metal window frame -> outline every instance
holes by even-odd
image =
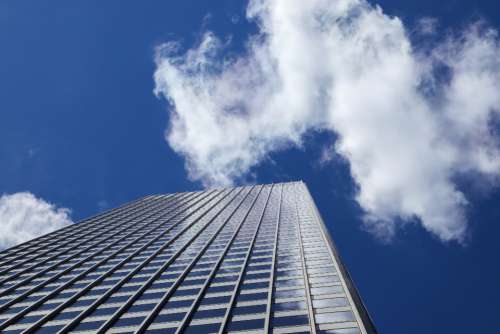
[[[32,304],[4,322],[0,324],[0,330],[4,329],[51,298],[53,296],[57,294],[72,284],[76,282],[82,277],[89,273],[100,265],[118,254],[127,247],[127,246],[140,240],[140,238],[135,238],[132,242],[102,259],[79,274],[50,292]],[[23,298],[51,283],[61,276],[75,268],[89,259],[96,256],[105,251],[115,244],[120,242],[132,234],[145,227],[146,226],[141,226],[136,230],[135,230],[112,243],[106,246],[97,252],[90,255],[59,273],[44,281],[32,288],[15,299]],[[15,304],[14,299],[9,302],[4,304],[0,308],[2,310]],[[144,235],[169,222],[165,220],[165,222],[152,228],[147,232],[142,235]],[[168,215],[173,210],[165,210],[164,216]],[[180,203],[177,207],[184,205],[184,203]],[[197,198],[199,194],[190,199]],[[187,196],[186,196],[181,199],[184,200]],[[173,203],[179,203],[179,200]],[[161,211],[155,211],[156,214]],[[162,206],[161,202],[158,206]],[[170,205],[166,208],[171,208]],[[173,198],[172,196],[167,199]],[[170,200],[166,202],[170,203]]]
[[[132,258],[148,247],[157,240],[166,235],[176,226],[184,220],[180,220],[180,221],[169,227],[164,231],[128,255],[103,274],[92,281],[63,303],[44,316],[25,331],[22,333],[31,333],[58,314],[65,308],[76,300],[88,291],[114,273],[119,268],[126,263]],[[128,244],[111,254],[83,272],[69,282],[61,286],[51,293],[55,294],[58,293],[68,286],[78,281],[78,279],[89,273],[98,266],[119,254],[124,250],[128,248],[129,244]],[[184,201],[173,209],[165,213],[165,215],[176,210],[176,209],[185,205],[194,199],[196,201],[190,205],[196,205],[212,195],[216,191],[214,190],[199,198],[203,193],[190,198],[186,203]],[[159,225],[160,227],[168,223],[183,212],[177,212],[170,218]],[[213,199],[219,195],[217,194],[201,205],[198,209],[202,208]],[[136,238],[131,242],[133,243],[139,241],[148,232]]]
[[[224,260],[226,255],[247,219],[252,211],[260,196],[265,186],[260,186],[258,193],[253,201],[244,217],[242,219],[240,224],[231,237],[230,241],[229,241],[213,267],[208,277],[204,283],[198,294],[197,294],[193,303],[181,322],[175,333],[176,334],[183,333],[184,329],[188,326],[193,316],[206,292],[217,272],[220,266]],[[137,334],[144,333],[137,330]]]
[[[128,309],[149,287],[183,252],[186,249],[198,238],[209,225],[215,221],[220,214],[243,192],[244,187],[241,187],[237,193],[204,225],[182,246],[172,256],[163,266],[159,269],[118,309],[96,332],[96,334],[102,334],[108,330]],[[159,310],[168,299],[168,298],[180,282],[183,274],[188,272],[186,269],[177,279],[151,311],[139,328],[149,326],[144,324],[148,319],[152,319],[152,315]],[[251,191],[250,189],[243,197],[230,216],[222,226],[226,224],[239,207],[245,200]],[[213,206],[206,212],[209,212],[222,201]],[[233,187],[230,192],[234,191]],[[201,216],[197,221],[201,220]]]
[[[103,240],[99,240],[90,246],[88,246],[66,258],[30,276],[25,278],[21,281],[0,291],[0,297],[5,295],[10,292],[26,284],[31,281],[33,281],[39,277],[61,265],[72,260],[83,253],[88,251],[96,244],[103,242]],[[112,239],[130,227],[128,225],[119,230],[119,231],[107,236],[104,240]],[[155,209],[157,208],[161,208],[161,198],[159,202],[155,202],[147,207]],[[50,279],[55,276],[60,274],[58,273],[49,278],[48,277],[45,281],[51,280]],[[0,310],[4,309],[4,304],[0,306]],[[112,231],[112,228],[105,231]],[[160,210],[154,212],[160,212]],[[169,199],[170,197],[164,198]]]
[[[63,250],[36,263],[0,280],[0,285],[1,285],[8,281],[16,278],[21,275],[34,269],[38,266],[42,265],[52,260],[56,259],[65,253],[65,250]],[[99,244],[103,241],[100,240],[90,246],[84,247],[78,252],[60,260],[41,271],[35,273],[26,279],[37,277],[51,270],[61,264],[92,248],[95,244]],[[33,259],[29,258],[10,267],[6,268],[2,271],[0,271],[0,276],[31,261]],[[60,248],[70,244],[74,241],[80,239],[81,231],[76,237],[65,242],[53,248]],[[89,240],[85,239],[71,247],[74,249],[78,248],[79,246],[87,244]],[[108,228],[100,234],[105,238],[105,234],[114,230],[115,226],[107,226]],[[154,203],[161,202],[161,198],[152,203],[144,206],[148,208],[152,207],[156,208],[161,206],[155,206]],[[50,253],[52,249],[50,249],[37,256],[38,258]],[[135,211],[126,217],[130,221],[129,217],[134,215]],[[116,234],[114,233],[106,238],[108,239],[112,237]],[[140,216],[140,211],[138,211],[136,216]],[[4,294],[6,290],[3,290],[0,295]]]
[[[301,185],[305,191],[305,195],[309,198],[309,202],[322,236],[325,241],[329,252],[334,261],[334,266],[338,266],[340,275],[338,275],[341,282],[346,291],[346,295],[351,305],[353,305],[353,312],[361,330],[362,334],[378,334],[373,321],[367,310],[353,281],[347,269],[340,258],[338,251],[330,235],[327,230],[323,220],[308,188],[304,182],[300,181]]]
[[[19,296],[1,305],[0,306],[0,312],[16,303],[17,303],[32,293],[33,293],[56,280],[62,276],[90,260],[95,257],[101,256],[100,254],[108,250],[128,237],[146,227],[142,225],[140,227],[124,235],[118,239],[95,252],[78,261],[40,283],[41,284],[36,285],[23,293]],[[97,268],[96,264],[102,264],[103,263],[112,257],[105,254],[103,259],[99,260],[81,273],[76,275],[71,281],[83,276],[83,274],[88,272],[89,268]],[[163,216],[167,215],[173,210],[166,210],[171,208],[173,203],[178,205],[179,201],[171,202],[169,198],[164,198],[167,202],[159,205],[164,205],[169,204],[165,209]],[[162,226],[167,222],[157,225],[150,229],[147,233],[153,232],[153,231]],[[133,242],[127,244],[127,247],[140,240],[136,238]],[[197,198],[199,194],[189,199],[190,200]],[[181,203],[177,207],[181,206],[185,203]],[[68,281],[62,285],[67,285]],[[186,196],[181,199],[185,200]],[[117,253],[113,251],[113,255]],[[142,234],[146,236],[146,233]]]
[[[279,230],[281,219],[281,213],[283,198],[283,190],[284,186],[281,184],[277,213],[277,218],[275,234],[274,239],[274,246],[272,260],[272,265],[270,278],[269,285],[267,302],[265,319],[264,328],[264,333],[271,333],[271,321],[272,311],[273,299],[275,288],[276,264],[277,253],[278,249],[279,235]]]
[[[191,270],[197,262],[206,252],[227,225],[255,188],[256,187],[252,187],[241,202],[237,206],[223,224],[221,224],[210,238],[200,250],[194,258],[184,270],[165,294],[160,301],[147,317],[136,332],[137,333],[143,333],[154,320],[154,319],[159,313],[170,297],[180,285],[185,277],[191,272]],[[214,273],[213,267],[204,282],[204,287],[206,287],[206,283],[211,280]],[[237,227],[237,231],[244,224],[244,218]],[[251,205],[253,208],[253,205],[257,199],[260,192],[258,192]],[[193,307],[197,300],[195,299],[191,305],[189,310],[193,310]],[[222,251],[220,256],[227,252],[226,246]],[[178,327],[177,331],[185,329],[181,322],[182,327]],[[200,293],[196,296],[200,298]]]
[[[310,329],[312,334],[316,334],[316,324],[311,294],[309,282],[309,278],[306,263],[303,244],[299,210],[297,200],[298,202],[295,186],[293,192],[294,201],[296,212],[296,222],[298,233],[298,238],[300,251],[300,255],[304,282],[305,284],[306,300],[308,312]]]
[[[265,333],[290,331],[290,328],[272,328],[278,287],[281,283],[279,254],[294,255],[296,265],[285,257],[284,262],[301,271],[303,275],[283,276],[289,279],[301,279],[300,298],[284,298],[280,302],[299,300],[308,306],[299,312],[309,318],[309,324],[295,328],[313,333],[330,327],[317,324],[313,298],[318,292],[311,281],[324,267],[336,272],[337,282],[349,304],[345,307],[354,313],[354,320],[348,324],[358,328],[362,334],[377,334],[376,329],[345,266],[342,261],[307,186],[301,181],[258,186],[216,189],[206,191],[147,196],[61,229],[0,252],[0,291],[4,303],[0,307],[0,312],[9,309],[17,313],[5,314],[0,321],[0,330],[11,329],[21,330],[23,334],[34,333],[42,327],[60,334],[72,331],[77,326],[94,318],[86,318],[103,304],[107,305],[120,289],[142,277],[128,292],[122,294],[127,301],[108,305],[115,307],[112,313],[95,319],[103,322],[95,333],[102,334],[111,328],[115,332],[126,330],[141,334],[149,329],[165,327],[155,321],[171,300],[187,300],[178,310],[183,312],[181,320],[167,326],[177,334],[183,333],[194,325],[216,322],[219,326],[218,334],[226,333],[231,320],[262,318]],[[210,296],[228,296],[229,302],[211,307],[219,309],[224,318],[202,319],[195,318],[198,310],[212,309],[202,303],[210,290]],[[154,308],[132,315],[143,317],[136,324],[115,329],[118,319],[127,318],[131,305],[142,304],[143,299]],[[264,282],[268,285],[250,292],[262,293],[261,300],[239,303],[239,297],[248,292],[243,284],[248,278],[250,282]],[[262,305],[262,311],[242,318],[236,317],[237,305],[258,305]],[[217,283],[221,267],[235,268],[223,276],[231,277],[231,283]],[[25,316],[37,314],[42,317],[32,324],[21,325],[17,322]],[[77,311],[69,320],[51,321],[63,311]],[[202,274],[191,287],[186,277],[198,271]],[[226,284],[231,287],[213,295],[210,287]],[[81,298],[91,300],[89,306],[71,307]],[[177,296],[176,291],[197,288],[188,296]],[[316,261],[307,261],[321,250],[322,256]],[[153,284],[167,282],[166,286],[159,286],[152,291]],[[235,253],[235,263],[224,262]],[[255,275],[247,276],[252,268]],[[322,243],[321,248],[316,248],[316,243]],[[252,261],[254,256],[263,260]],[[328,258],[331,263],[321,264]],[[287,315],[299,314],[291,311]],[[40,311],[41,304],[46,311]]]
[[[266,199],[266,202],[259,219],[259,223],[258,223],[252,238],[250,246],[247,251],[245,255],[243,264],[234,288],[231,294],[231,298],[228,305],[224,316],[218,333],[220,334],[224,333],[229,321],[232,316],[232,312],[236,301],[236,299],[239,294],[244,275],[256,240],[259,231],[262,224],[265,213],[268,207],[269,200],[274,189],[274,185],[273,183]]]
[[[11,247],[3,250],[0,253],[0,261],[19,252],[25,251],[33,246],[38,245],[41,240],[65,233],[69,230],[78,230],[73,234],[80,233],[81,225],[85,225],[100,222],[102,219],[115,214],[123,210],[131,210],[153,196],[149,195],[124,204],[106,212],[95,215],[85,219],[77,223],[69,225],[60,229],[43,235]],[[0,262],[0,266],[3,266],[25,256],[21,255],[15,258],[10,259],[4,262]],[[42,245],[36,249],[43,249]]]
[[[161,247],[148,257],[138,266],[121,279],[93,303],[80,313],[77,317],[73,319],[61,329],[58,333],[68,333],[72,329],[84,318],[96,309],[102,304],[116,291],[146,265],[186,231],[208,213],[210,209],[206,210],[208,211],[203,212],[201,216],[191,223]],[[233,192],[233,190],[231,190],[217,200],[215,205],[219,204]],[[198,211],[195,210],[186,216],[174,226],[177,226]],[[225,192],[222,189],[214,198]]]

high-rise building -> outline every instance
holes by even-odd
[[[251,186],[183,193],[149,196],[4,251],[0,255],[0,331],[5,334],[18,333],[279,333],[307,333],[370,334],[376,332],[359,296],[330,239],[306,186],[301,182]]]

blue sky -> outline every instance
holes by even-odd
[[[198,157],[201,151],[189,144],[193,138],[180,136],[180,141],[165,141],[165,135],[173,106],[154,95],[155,47],[167,42],[176,42],[180,66],[186,65],[185,52],[197,48],[208,30],[224,44],[209,61],[230,58],[252,59],[244,47],[250,36],[259,36],[259,27],[245,19],[247,1],[72,1],[37,2],[17,0],[0,2],[0,188],[2,194],[29,193],[60,208],[69,208],[71,220],[77,221],[101,211],[148,194],[194,190],[214,182],[213,170],[202,170],[203,177],[189,178],[185,166],[186,157]],[[497,259],[500,249],[496,236],[500,233],[500,198],[495,173],[472,168],[459,175],[453,174],[453,184],[466,198],[469,204],[461,206],[467,230],[461,244],[454,238],[446,242],[441,224],[431,223],[426,227],[416,218],[394,218],[394,213],[405,212],[399,207],[387,214],[396,221],[382,226],[396,226],[395,234],[389,242],[377,237],[363,219],[369,205],[356,200],[360,180],[352,175],[348,159],[325,151],[338,139],[330,127],[316,131],[310,128],[299,136],[300,146],[287,136],[284,144],[276,144],[283,136],[269,130],[272,140],[258,141],[265,149],[257,152],[250,163],[236,173],[236,182],[248,181],[262,183],[302,179],[307,183],[380,333],[491,333],[497,327],[500,272]],[[422,45],[436,43],[480,20],[491,28],[500,29],[500,7],[493,1],[381,1],[376,2],[387,15],[400,17],[407,31],[417,31],[425,18],[430,18],[437,31],[430,34],[410,33],[410,38],[416,50],[428,50]],[[380,219],[388,209],[377,204],[372,210]],[[403,184],[401,189],[415,189],[413,184]],[[226,74],[228,69],[219,66],[214,70]],[[354,129],[335,129],[347,135]],[[174,56],[161,54],[162,59],[172,60]],[[300,121],[309,122],[312,116],[308,114]],[[458,160],[459,166],[471,162]],[[424,210],[420,217],[427,217],[428,212]],[[363,191],[370,188],[361,183]],[[209,74],[203,79],[214,80]],[[488,177],[478,176],[482,171]],[[194,161],[207,162],[201,158]]]

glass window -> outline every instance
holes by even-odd
[[[49,304],[44,304],[37,308],[37,311],[42,311],[51,310],[63,303],[51,303]],[[82,306],[89,305],[95,300],[86,300],[88,301],[85,301],[77,302],[71,306]],[[91,302],[89,303],[87,305],[87,302]],[[24,308],[19,308],[22,309]]]
[[[303,286],[304,283],[302,279],[288,279],[284,280],[280,280],[276,281],[275,285],[279,288],[284,287],[299,286]]]
[[[134,317],[132,318],[120,318],[113,326],[117,327],[128,326],[133,326],[140,325],[145,318],[146,317]]]
[[[267,292],[263,292],[259,293],[243,294],[240,294],[238,297],[238,302],[245,301],[266,300],[265,299],[267,298]]]
[[[233,259],[229,260],[225,260],[223,261],[223,265],[232,265],[230,266],[237,265],[242,265],[244,261],[243,259]]]
[[[16,323],[21,324],[34,323],[38,320],[42,318],[42,316],[40,315],[36,316],[26,316],[24,317]]]
[[[343,291],[342,287],[338,285],[334,286],[322,287],[315,287],[311,288],[311,294],[315,295],[328,294],[342,293]]]
[[[204,310],[200,310],[196,311],[193,317],[193,319],[210,318],[222,317],[225,315],[226,309],[227,308],[222,308],[224,309],[216,309]]]
[[[279,262],[278,265],[278,269],[281,270],[288,270],[297,269],[301,268],[301,262],[297,261],[298,262]]]
[[[165,308],[169,309],[170,308],[178,308],[187,307],[191,305],[193,301],[194,300],[188,299],[190,300],[184,300],[170,301],[166,304]]]
[[[238,273],[242,270],[241,269],[240,267],[233,267],[229,268],[220,268],[218,272],[219,273]]]
[[[270,262],[272,261],[272,257],[268,256],[264,257],[255,257],[251,259],[250,263],[255,263]]]
[[[173,297],[183,296],[196,295],[200,290],[200,288],[192,288],[194,289],[190,289],[176,290],[174,294],[173,293]]]
[[[128,312],[141,312],[150,311],[154,308],[156,304],[152,304],[145,304],[133,305],[129,308]]]
[[[105,322],[103,321],[92,321],[90,322],[82,322],[77,325],[74,329],[76,331],[92,330],[96,330]]]
[[[161,275],[161,279],[174,279],[178,277],[179,275],[180,274],[171,273],[165,274],[165,273]],[[194,273],[189,274],[192,276],[195,276]]]
[[[213,266],[213,263],[197,263],[194,268],[197,269],[204,269],[209,268]]]
[[[305,296],[305,290],[303,289],[293,289],[291,290],[279,290],[275,292],[275,298],[278,299],[285,298],[289,298],[300,297]]]
[[[267,305],[264,304],[260,305],[242,306],[238,306],[234,308],[233,307],[232,314],[234,315],[238,315],[253,314],[266,312],[266,306]]]
[[[246,280],[255,279],[260,279],[269,278],[270,274],[270,272],[266,272],[268,273],[252,273],[254,274],[247,273],[245,277]]]
[[[293,315],[295,316],[274,317],[272,320],[272,326],[275,327],[289,326],[308,325],[309,323],[309,317],[306,315]]]
[[[238,277],[239,276],[223,276],[221,277],[215,277],[213,281],[214,283],[218,283],[229,282],[237,281]]]
[[[145,292],[147,293],[143,293],[140,299],[143,300],[153,299],[157,299],[161,298],[164,294],[165,293],[159,292],[153,292],[155,293],[149,292]]]
[[[361,334],[360,330],[356,328],[347,328],[343,329],[335,329],[321,330],[316,333],[320,334]]]
[[[131,278],[128,282],[130,283],[135,282],[144,282],[149,278],[147,277],[135,277]]]
[[[175,327],[171,328],[154,329],[150,329],[146,330],[146,334],[173,334],[175,333],[177,328]]]
[[[76,311],[77,312],[66,312],[60,313],[54,317],[54,320],[62,320],[71,319],[77,316],[80,312]]]
[[[307,267],[322,266],[333,265],[332,261],[329,259],[320,259],[316,260],[308,260],[307,263]]]
[[[340,297],[339,298],[319,299],[313,300],[313,307],[315,308],[336,307],[348,306],[347,300],[346,298]]]
[[[338,282],[339,280],[338,276],[336,275],[330,275],[326,276],[314,277],[309,278],[309,282],[312,283],[327,283]]]
[[[214,324],[194,325],[190,325],[184,332],[184,333],[189,334],[211,333],[215,333],[219,331],[220,323],[216,323]]]
[[[120,303],[124,302],[130,298],[130,295],[127,295],[123,296],[113,296],[107,299],[106,303],[110,304],[115,303]]]
[[[331,323],[342,322],[355,321],[353,313],[350,311],[345,311],[345,312],[323,313],[317,314],[315,315],[316,323],[318,324]]]
[[[155,322],[157,323],[166,322],[181,321],[184,317],[186,313],[184,312],[178,312],[180,313],[175,313],[161,314],[157,315],[154,321]]]
[[[253,265],[253,264],[249,266],[248,270],[256,271],[265,270],[270,270],[271,268],[271,264],[257,264]]]
[[[300,268],[296,269],[288,270],[279,270],[277,271],[277,275],[279,278],[284,277],[302,276],[302,269]]]
[[[304,310],[307,308],[307,304],[303,301],[293,301],[291,302],[277,303],[272,307],[274,307],[274,311],[285,311],[300,310]]]
[[[253,320],[235,321],[231,321],[228,325],[228,331],[252,330],[263,328],[265,320],[263,319],[251,319]]]
[[[317,268],[311,268],[307,269],[307,272],[310,274],[334,273],[336,272],[333,266],[329,266],[331,267]]]
[[[207,293],[211,293],[226,292],[233,291],[233,290],[235,287],[235,285],[234,285],[230,284],[232,285],[214,286],[210,286],[207,291]]]
[[[243,285],[243,289],[247,290],[248,289],[257,289],[268,288],[269,283],[266,281],[264,282],[244,283]]]
[[[200,270],[202,271],[190,272],[190,275],[191,277],[206,276],[210,273],[210,270]]]
[[[205,305],[218,304],[228,303],[230,300],[231,296],[219,296],[217,297],[207,297],[202,300],[201,305]]]
[[[56,333],[64,326],[62,325],[59,325],[55,326],[46,326],[42,327],[37,330],[37,333],[44,334],[51,334]]]
[[[206,281],[203,279],[196,279],[192,280],[185,280],[182,282],[182,286],[199,285],[203,284]],[[173,283],[169,283],[170,285]]]

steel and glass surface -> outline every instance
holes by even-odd
[[[175,194],[150,196],[17,246],[0,253],[0,332],[5,333],[311,333],[366,334],[375,332],[360,298],[338,256],[306,187],[301,181],[279,184],[241,187]]]

